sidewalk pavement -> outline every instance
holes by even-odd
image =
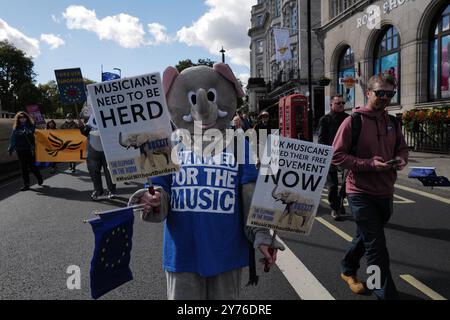
[[[437,175],[446,177],[450,179],[450,154],[448,155],[425,153],[416,152],[410,151],[409,156],[409,161],[407,167],[402,171],[398,171],[398,179],[397,183],[423,191],[445,197],[450,199],[450,187],[424,187],[420,181],[416,179],[412,179],[408,178],[408,175],[411,170],[411,167],[434,167]]]

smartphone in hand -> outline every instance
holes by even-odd
[[[390,160],[384,163],[391,165],[394,165],[402,163],[400,162],[402,161],[395,159],[391,159],[393,160]]]

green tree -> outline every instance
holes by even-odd
[[[40,90],[33,83],[29,82],[23,84],[22,85],[18,91],[17,95],[18,97],[18,103],[19,107],[23,110],[27,110],[24,108],[29,105],[41,104],[42,99],[42,95]]]
[[[41,104],[42,108],[45,112],[48,117],[62,116],[62,111],[59,115],[58,110],[60,107],[59,93],[57,85],[55,80],[52,80],[45,84],[39,84],[38,87],[42,97]]]
[[[196,66],[205,65],[211,67],[213,66],[215,62],[210,60],[209,58],[205,59],[198,59],[197,63],[192,62],[192,60],[190,59],[183,60],[179,61],[177,65],[176,66],[177,69],[180,73],[185,69]]]
[[[60,96],[59,91],[56,80],[52,80],[44,84],[40,84],[38,87],[41,92],[42,96],[41,105],[43,110],[45,110],[48,117],[53,117],[51,118],[60,117],[64,117],[68,112],[76,114],[81,110],[85,103],[74,105],[63,106],[60,100]],[[96,82],[87,78],[84,78],[84,82],[86,86]]]
[[[27,57],[24,52],[6,41],[0,41],[0,97],[3,109],[14,112],[19,111],[21,108],[17,100],[19,95],[19,92],[24,84],[31,84],[34,82],[35,74],[33,70],[34,64],[31,58]]]

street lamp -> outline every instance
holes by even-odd
[[[225,63],[225,52],[226,52],[223,47],[222,45],[222,49],[218,52],[222,53],[222,62]]]
[[[121,69],[117,68],[113,68],[113,70],[115,70],[119,71],[119,75],[121,79],[122,76],[121,73]]]

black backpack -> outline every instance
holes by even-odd
[[[362,115],[359,113],[352,113],[351,117],[352,139],[350,155],[356,155],[357,150],[357,146],[362,127]],[[395,153],[397,153],[399,147],[401,142],[401,136],[398,131],[399,129],[399,120],[395,116],[389,115],[390,120],[395,125],[396,134]],[[341,202],[343,202],[344,199],[347,195],[345,186],[348,175],[350,171],[348,169],[344,176],[343,180],[343,184],[340,189],[339,194],[340,194]]]

